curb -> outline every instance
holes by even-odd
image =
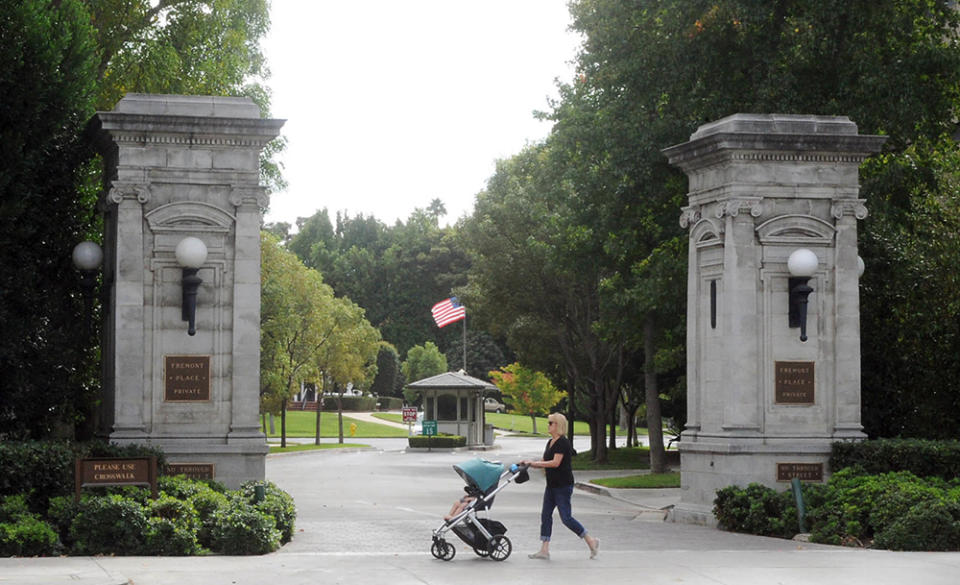
[[[652,507],[623,498],[613,494],[606,488],[595,484],[580,482],[575,482],[575,488],[590,493],[606,497],[641,509],[640,514],[647,514],[655,517],[660,521],[665,521],[669,512],[674,507],[671,505],[661,508]]]

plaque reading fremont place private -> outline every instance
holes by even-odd
[[[164,402],[202,402],[210,400],[210,356],[192,355],[188,356],[178,355],[173,356],[165,356],[164,373]]]
[[[815,404],[815,362],[801,362],[775,361],[775,404],[787,404],[810,405]]]
[[[805,481],[815,481],[819,482],[823,481],[823,463],[777,463],[777,482],[788,482],[795,478]]]

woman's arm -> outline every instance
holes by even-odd
[[[523,464],[536,468],[557,468],[561,463],[564,455],[561,453],[555,453],[553,460],[542,460],[534,461],[530,460],[520,462]]]

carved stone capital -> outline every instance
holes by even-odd
[[[763,211],[762,200],[758,198],[735,199],[719,202],[713,211],[718,220],[726,216],[735,217],[739,216],[741,212],[748,212],[753,217],[759,217]]]
[[[141,184],[132,184],[114,183],[107,193],[105,198],[107,202],[119,205],[125,200],[136,199],[138,203],[143,204],[149,202],[151,195],[149,186]]]
[[[269,204],[269,197],[265,190],[262,186],[255,185],[251,186],[234,186],[230,195],[230,203],[236,207],[240,207],[246,205],[254,205],[259,208],[266,208]]]
[[[679,224],[681,228],[686,229],[695,224],[701,217],[701,212],[699,207],[686,207],[682,209],[679,219]]]
[[[868,211],[865,205],[865,199],[849,199],[847,200],[840,200],[834,201],[831,209],[831,213],[834,218],[839,219],[846,215],[852,215],[858,220],[865,219],[868,215]]]

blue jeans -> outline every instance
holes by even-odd
[[[559,511],[561,522],[582,539],[588,531],[571,515],[571,498],[574,485],[553,488],[545,487],[541,517],[541,541],[550,541],[552,533],[553,517],[553,512],[555,508]]]

